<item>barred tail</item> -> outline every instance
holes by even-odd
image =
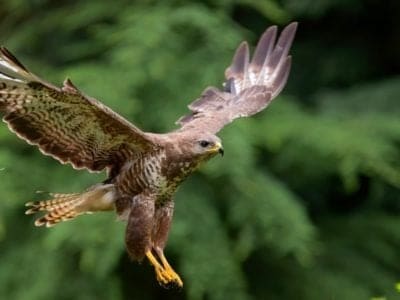
[[[49,195],[55,198],[49,200],[30,202],[26,203],[26,206],[30,208],[24,213],[28,215],[37,213],[43,211],[47,213],[35,221],[35,226],[43,226],[50,227],[55,225],[60,222],[70,220],[82,214],[88,214],[97,211],[101,211],[112,210],[114,207],[114,189],[112,184],[108,184],[106,185],[97,185],[82,193],[66,194],[51,194]]]
[[[77,212],[75,208],[83,201],[81,194],[49,194],[54,198],[50,200],[39,201],[35,202],[30,202],[26,203],[26,207],[31,207],[24,213],[28,215],[33,214],[42,211],[48,212],[45,215],[39,218],[35,222],[35,226],[43,226],[50,227],[62,221],[66,221],[74,218],[84,212]]]

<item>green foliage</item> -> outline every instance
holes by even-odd
[[[381,12],[372,1],[365,5],[356,0],[294,1],[225,0],[221,1],[123,1],[42,1],[19,0],[0,3],[0,35],[3,43],[37,74],[55,83],[67,76],[86,93],[97,98],[147,131],[168,131],[176,128],[172,123],[187,111],[186,106],[208,85],[219,85],[236,46],[244,38],[255,44],[255,38],[271,23],[285,24],[291,19],[300,19],[299,33],[293,48],[293,69],[287,89],[266,111],[252,118],[237,121],[221,132],[226,154],[223,159],[216,158],[185,182],[176,196],[176,214],[166,254],[186,282],[182,292],[166,291],[158,287],[150,266],[130,263],[124,249],[124,225],[111,214],[85,216],[50,229],[34,228],[32,218],[24,216],[24,201],[44,199],[47,192],[76,192],[104,179],[104,174],[95,175],[63,166],[16,138],[4,125],[0,127],[0,299],[30,299],[306,299],[394,299],[398,297],[399,251],[400,126],[398,99],[400,95],[397,58],[399,29],[390,27],[399,17],[396,0],[388,1]],[[375,24],[369,25],[372,10],[374,21],[384,19],[377,32]]]

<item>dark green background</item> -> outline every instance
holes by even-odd
[[[78,1],[14,0],[0,2],[0,42],[8,47],[35,73],[59,85],[67,75],[86,93],[99,99],[145,130],[166,132],[175,128],[174,121],[187,111],[186,106],[208,85],[220,86],[224,72],[238,43],[245,38],[253,46],[267,25],[278,24],[280,28],[294,20],[299,21],[298,33],[293,46],[293,67],[287,87],[267,110],[253,118],[240,120],[221,131],[226,153],[224,158],[216,158],[185,182],[176,195],[176,214],[166,254],[186,282],[182,291],[164,290],[157,285],[152,269],[147,262],[140,264],[130,263],[124,249],[124,224],[116,221],[113,213],[84,216],[51,229],[34,228],[32,216],[24,216],[24,202],[47,198],[36,191],[57,192],[78,192],[103,179],[105,174],[94,175],[63,166],[17,138],[1,125],[0,132],[0,298],[13,300],[82,299],[250,299],[351,300],[379,298],[399,299],[400,295],[395,286],[400,279],[400,75],[400,2],[396,0],[381,1],[343,0],[307,0],[133,1]]]

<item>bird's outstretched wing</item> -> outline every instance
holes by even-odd
[[[285,85],[290,71],[291,63],[291,56],[288,56],[289,51],[296,32],[297,23],[293,22],[284,29],[276,43],[277,30],[276,26],[269,27],[264,33],[258,43],[251,61],[250,60],[248,43],[244,42],[239,46],[233,58],[232,64],[226,69],[225,74],[226,80],[224,84],[224,91],[211,87],[207,88],[200,97],[188,106],[192,113],[180,118],[176,123],[182,127],[178,130],[191,130],[196,129],[216,133],[220,130],[227,124],[237,118],[250,116],[264,109],[281,91]]]
[[[91,171],[100,171],[107,167],[112,168],[134,153],[144,151],[154,146],[149,136],[110,109],[96,100],[85,95],[76,88],[69,79],[65,80],[63,87],[59,88],[47,83],[30,72],[5,48],[1,46],[0,51],[0,112],[4,113],[3,121],[7,123],[10,129],[30,144],[37,145],[42,152],[55,158],[63,163],[71,163],[74,168],[79,169],[85,168]]]

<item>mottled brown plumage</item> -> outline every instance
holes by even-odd
[[[159,283],[166,286],[172,285],[183,286],[182,280],[169,264],[163,254],[172,220],[174,205],[173,196],[180,183],[203,163],[219,153],[223,154],[221,142],[215,134],[227,124],[240,117],[250,116],[262,110],[278,95],[285,85],[291,67],[291,58],[288,54],[295,34],[297,23],[292,23],[284,29],[276,43],[277,30],[276,26],[269,27],[261,37],[251,61],[247,43],[242,43],[237,50],[232,62],[225,73],[224,91],[213,87],[207,88],[199,98],[189,105],[190,113],[176,121],[180,128],[173,132],[165,134],[145,133],[98,101],[83,94],[67,79],[61,88],[51,85],[30,72],[5,48],[0,48],[0,110],[4,115],[3,119],[11,130],[29,143],[37,146],[44,154],[52,156],[62,163],[69,163],[76,169],[83,168],[95,172],[107,169],[108,179],[104,182],[93,186],[80,194],[52,194],[52,200],[27,203],[27,215],[44,211],[43,216],[36,220],[35,225],[53,226],[59,222],[71,219],[81,214],[115,209],[120,219],[127,221],[125,240],[128,253],[133,260],[142,260],[145,256],[154,267]]]

